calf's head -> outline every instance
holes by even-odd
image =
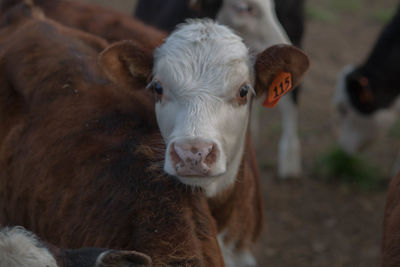
[[[286,81],[293,86],[299,83],[309,64],[307,56],[295,47],[284,45],[273,46],[253,58],[249,54],[247,48],[239,37],[226,27],[208,20],[195,20],[179,26],[154,53],[151,81],[148,86],[154,92],[157,121],[167,147],[164,168],[166,172],[177,177],[183,183],[204,188],[209,195],[213,195],[234,182],[243,156],[244,142],[249,121],[251,100],[255,95],[260,96],[269,91],[276,95],[275,102],[269,105],[275,104],[284,88],[271,88],[276,76],[286,72],[291,77]],[[125,43],[115,44],[101,55],[102,62],[111,62],[106,58],[130,58],[122,55]],[[142,72],[137,57],[125,65],[133,78]],[[110,77],[119,80],[119,73]],[[106,69],[110,69],[107,64],[103,64]]]

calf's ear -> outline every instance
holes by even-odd
[[[111,250],[106,252],[101,255],[97,261],[96,267],[149,267],[152,265],[152,261],[150,257],[145,254],[134,251],[119,251],[115,250],[115,251]]]
[[[152,52],[143,48],[131,41],[121,41],[111,45],[101,52],[98,59],[99,64],[110,80],[125,87],[145,87],[148,83],[150,79],[152,70],[153,62]]]
[[[303,76],[308,69],[310,64],[307,55],[299,49],[293,46],[281,44],[283,45],[275,45],[268,48],[258,55],[257,56],[255,64],[255,79],[256,77],[255,85],[256,95],[259,97],[266,94],[266,99],[263,103],[264,106],[271,107],[275,106],[281,97],[294,88],[300,83]]]

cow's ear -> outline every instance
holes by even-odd
[[[129,87],[146,86],[149,81],[151,76],[153,60],[151,51],[142,48],[132,41],[122,41],[111,45],[104,50],[99,56],[98,62],[110,80],[120,85]]]
[[[285,45],[275,45],[265,50],[257,56],[255,64],[255,73],[256,79],[255,86],[256,94],[258,97],[266,95],[266,99],[263,103],[264,106],[271,107],[277,104],[280,98],[299,84],[303,76],[309,67],[309,58],[299,49],[290,45]]]
[[[119,251],[115,250],[115,251],[111,250],[104,253],[98,258],[96,267],[149,267],[152,265],[152,261],[150,257],[145,254],[134,251]]]

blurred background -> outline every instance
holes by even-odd
[[[300,96],[300,133],[304,171],[302,179],[279,181],[276,174],[277,158],[276,154],[281,128],[280,114],[277,109],[263,110],[264,114],[258,150],[262,189],[265,205],[265,223],[264,232],[256,250],[259,266],[288,267],[335,266],[364,267],[380,266],[380,257],[381,231],[383,220],[383,213],[387,183],[392,175],[392,170],[400,150],[400,121],[396,122],[387,134],[356,158],[347,158],[336,149],[334,114],[331,102],[338,73],[343,66],[350,63],[362,63],[371,49],[380,31],[393,15],[399,0],[306,0],[306,30],[303,44],[303,48],[311,59],[311,68],[304,82],[304,89]],[[110,6],[120,11],[131,14],[136,4],[136,0],[84,0],[87,2]]]

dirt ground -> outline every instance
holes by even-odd
[[[304,43],[304,49],[310,57],[312,64],[311,69],[305,80],[300,105],[300,132],[302,147],[304,173],[301,179],[294,181],[279,181],[276,176],[276,154],[280,133],[279,111],[266,109],[261,134],[261,144],[258,150],[262,179],[262,190],[265,202],[265,230],[256,249],[256,253],[260,266],[285,267],[337,267],[341,266],[356,267],[379,266],[382,219],[386,191],[368,192],[334,183],[327,183],[312,174],[317,159],[335,143],[335,128],[331,106],[331,100],[337,74],[344,65],[351,63],[361,63],[366,56],[384,23],[399,1],[392,0],[307,0],[307,25]],[[389,180],[391,169],[400,147],[399,137],[389,134],[367,150],[364,154],[367,159],[382,169]],[[117,9],[130,13],[135,1],[121,0],[112,2]],[[111,3],[106,0],[86,0],[92,2]]]

